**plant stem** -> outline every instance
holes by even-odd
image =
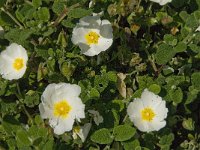
[[[33,123],[33,119],[29,113],[24,105],[23,100],[22,102],[23,96],[21,92],[20,87],[18,82],[16,82],[17,90],[18,94],[17,95],[18,100],[19,98],[19,102],[20,102],[24,112],[28,118],[31,122],[31,125]]]
[[[25,107],[24,104],[22,106],[23,110],[27,116],[31,123],[32,124],[33,123],[33,119]]]
[[[146,48],[145,51],[148,57],[149,62],[150,60],[151,66],[152,66],[154,71],[157,73],[158,71],[157,66],[155,64],[154,59],[152,59],[152,58],[148,51],[147,50]]]
[[[1,10],[2,11],[8,15],[20,28],[24,28],[16,18],[9,12],[2,7]]]
[[[66,5],[63,11],[62,12],[58,17],[53,23],[52,25],[55,27],[67,16],[68,10],[78,7],[80,4],[78,3],[73,5],[68,9],[67,10]]]
[[[122,122],[125,122],[128,116],[127,113]]]

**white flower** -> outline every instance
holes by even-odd
[[[172,1],[173,0],[150,0],[150,1],[158,3],[161,5],[164,5]]]
[[[145,89],[142,93],[141,98],[135,98],[134,101],[130,103],[127,109],[127,114],[129,115],[130,119],[139,130],[145,132],[157,131],[164,127],[166,125],[166,121],[164,120],[167,116],[168,110],[166,107],[166,102],[159,96]]]
[[[0,36],[2,36],[4,32],[4,28],[3,30],[2,26],[0,26]]]
[[[92,56],[97,55],[101,52],[106,50],[112,45],[113,41],[113,32],[111,24],[108,20],[100,20],[100,15],[96,15],[92,16],[88,16],[81,18],[79,22],[73,30],[72,37],[72,42],[76,45],[78,45],[81,50],[81,54],[82,53],[88,56]]]
[[[93,110],[89,110],[87,111],[93,115],[93,118],[96,125],[98,125],[103,122],[103,118],[99,113],[98,111]]]
[[[17,79],[21,78],[24,74],[26,70],[27,66],[26,66],[28,58],[27,52],[26,51],[22,46],[15,43],[12,43],[11,45],[6,48],[6,50],[2,51],[0,55],[0,73],[4,79],[13,80],[13,79]]]
[[[84,105],[79,97],[81,90],[80,86],[74,84],[64,83],[60,83],[58,84],[49,84],[46,88],[42,95],[41,100],[42,101],[39,106],[40,114],[43,119],[49,119],[49,123],[52,128],[54,129],[54,133],[58,135],[62,134],[66,131],[71,131],[74,123],[75,118],[76,119],[80,122],[80,118],[85,118],[85,112],[84,114],[85,105]]]
[[[86,142],[85,141],[91,128],[92,123],[91,125],[91,123],[87,123],[83,126],[79,127],[79,126],[74,128],[73,131],[73,135],[72,135],[74,139],[77,139],[77,135],[81,138],[82,142]]]

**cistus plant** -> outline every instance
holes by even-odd
[[[0,149],[5,150],[25,149],[48,150],[156,150],[200,150],[200,39],[200,0],[194,0],[0,0],[0,126]]]

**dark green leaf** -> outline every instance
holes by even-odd
[[[136,129],[128,125],[120,125],[116,127],[115,127],[113,131],[113,135],[114,135],[116,141],[124,141],[128,140],[134,136],[136,132]]]
[[[78,8],[74,8],[76,9],[71,9],[68,14],[68,17],[73,18],[82,18],[82,17],[90,15],[92,12],[92,10],[88,9]]]
[[[91,140],[96,143],[103,144],[108,144],[112,142],[114,140],[112,138],[109,130],[105,128],[101,128],[103,129],[100,129],[94,132],[91,136]]]

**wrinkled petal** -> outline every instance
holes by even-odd
[[[85,35],[88,33],[88,30],[84,30],[86,29],[82,27],[76,27],[73,29],[72,36],[72,40],[73,44],[78,45],[76,44],[82,43],[86,43]]]
[[[96,16],[88,16],[84,17],[79,20],[79,24],[77,25],[82,26],[87,26],[85,27],[89,26],[90,28],[94,28],[98,29],[101,23],[100,17],[98,15]]]
[[[158,131],[164,127],[165,127],[166,123],[166,121],[162,120],[164,121],[155,120],[153,121],[148,123],[149,128],[149,132],[154,131]]]
[[[85,141],[91,128],[92,124],[90,123],[86,123],[85,125],[81,127],[80,131],[77,133],[80,138],[81,138],[82,142],[86,142]]]
[[[57,124],[54,128],[54,133],[58,135],[60,135],[67,131],[71,131],[74,123],[74,118],[73,118],[69,116],[67,119],[59,119]]]
[[[111,23],[107,20],[102,20],[101,28],[100,29],[100,33],[102,37],[109,39],[113,39],[113,31]]]
[[[140,118],[141,116],[141,115],[140,111],[144,108],[143,105],[142,100],[138,98],[137,98],[132,102],[130,103],[127,109],[127,113],[132,121],[133,121],[133,118]]]

